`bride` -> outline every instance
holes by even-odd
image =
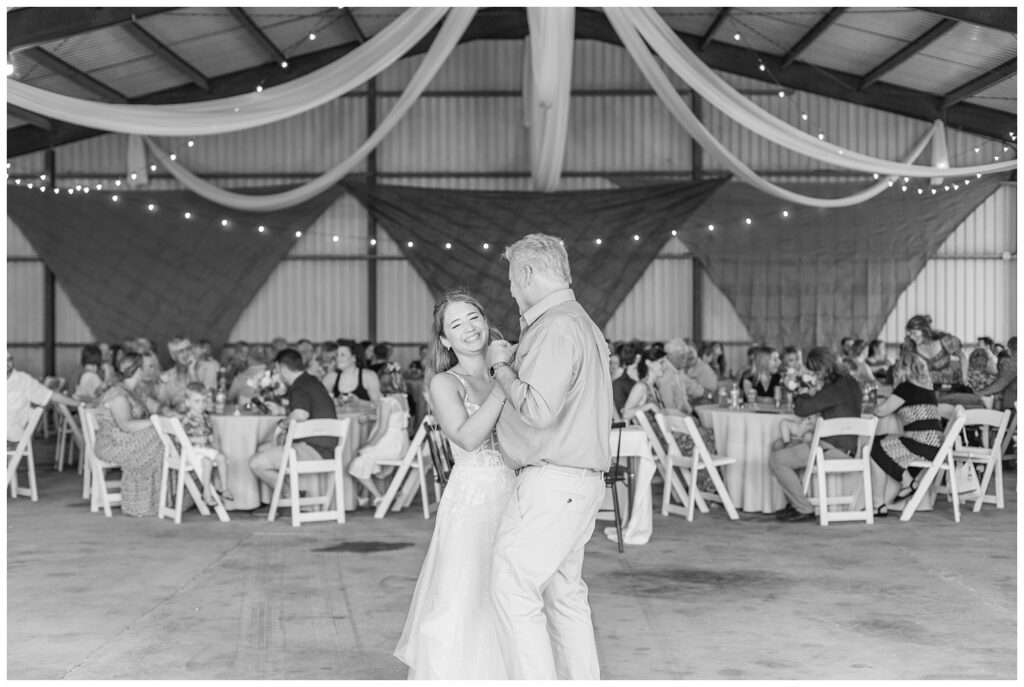
[[[507,679],[495,629],[490,594],[492,548],[497,528],[512,492],[515,476],[498,454],[494,427],[506,400],[502,391],[488,376],[485,355],[489,342],[490,327],[477,300],[462,291],[448,292],[435,306],[429,358],[436,372],[429,386],[434,415],[452,446],[455,463],[438,508],[434,533],[414,591],[411,608],[394,655],[409,666],[409,679]]]

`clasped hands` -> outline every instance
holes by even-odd
[[[489,345],[486,355],[486,362],[489,367],[498,363],[510,363],[519,345],[513,345],[504,340],[494,340]],[[495,380],[490,394],[503,403],[506,398],[505,389]]]

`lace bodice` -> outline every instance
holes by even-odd
[[[504,463],[498,451],[496,432],[493,428],[487,438],[477,447],[471,451],[463,449],[453,442],[450,442],[456,465],[467,467],[471,466],[488,467],[504,467]],[[466,393],[463,399],[463,403],[468,415],[472,415],[480,409],[480,405],[470,401],[468,387],[460,375],[448,369],[447,373],[457,378]]]

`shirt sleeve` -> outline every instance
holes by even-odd
[[[813,414],[820,414],[825,410],[838,404],[840,397],[838,387],[835,382],[824,387],[814,396],[806,395],[797,396],[794,402],[794,413],[802,418]]]
[[[305,410],[311,417],[312,413],[312,399],[309,393],[300,387],[293,386],[290,390],[288,395],[289,403],[289,413],[295,410]]]
[[[1005,359],[998,362],[997,371],[997,377],[991,384],[975,393],[981,396],[990,395],[1004,391],[1016,376],[1016,366],[1009,363],[1013,362]]]
[[[518,377],[510,386],[509,400],[526,425],[541,429],[548,427],[554,422],[565,403],[570,385],[579,368],[578,344],[572,337],[549,326],[540,332],[521,361],[517,371]]]
[[[53,391],[33,378],[29,378],[30,382],[28,392],[28,400],[35,405],[44,406],[48,404],[52,397]]]

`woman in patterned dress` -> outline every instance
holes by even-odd
[[[124,514],[136,517],[151,517],[157,515],[159,499],[159,484],[163,455],[163,445],[150,420],[145,401],[135,393],[142,374],[142,355],[130,353],[124,356],[117,365],[119,379],[110,384],[100,395],[96,403],[96,454],[100,459],[117,465],[122,469],[121,490],[122,501],[121,509]]]
[[[904,351],[894,369],[894,381],[896,385],[891,395],[873,410],[876,416],[885,417],[896,413],[904,426],[902,435],[891,434],[876,437],[871,449],[874,498],[876,511],[884,509],[885,475],[900,481],[901,486],[895,501],[906,499],[914,493],[913,477],[907,468],[915,459],[933,460],[943,439],[943,430],[927,361],[916,353]]]

